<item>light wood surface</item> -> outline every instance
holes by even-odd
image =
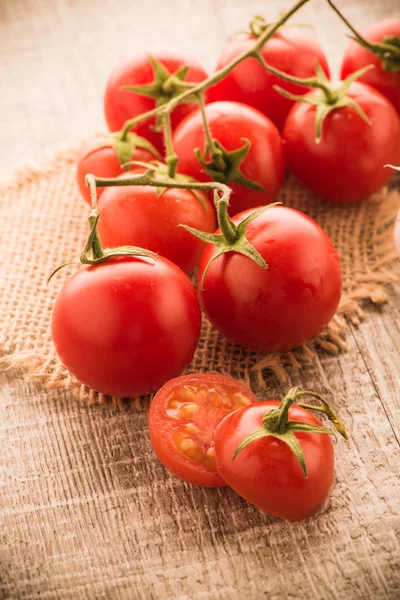
[[[24,382],[21,372],[0,372],[0,598],[72,599],[220,599],[253,598],[317,600],[390,599],[400,598],[400,503],[399,499],[400,441],[400,311],[399,290],[393,290],[389,303],[380,309],[368,307],[366,320],[358,328],[351,326],[347,333],[348,351],[336,357],[321,352],[316,361],[291,375],[291,384],[311,388],[327,395],[350,428],[351,442],[337,441],[336,481],[330,503],[321,514],[305,522],[290,524],[265,516],[228,489],[210,490],[193,487],[169,475],[151,452],[145,412],[122,414],[78,404],[69,393],[45,392],[40,385]],[[13,164],[24,159],[37,160],[46,151],[102,125],[101,96],[107,73],[120,58],[136,50],[165,45],[195,55],[210,69],[229,32],[242,28],[255,12],[273,18],[290,2],[246,0],[195,0],[145,1],[119,0],[5,0],[0,3],[0,158],[0,174],[6,175]],[[335,67],[346,44],[343,27],[322,0],[313,0],[296,20],[312,22]],[[355,23],[363,26],[398,10],[397,0],[343,1],[338,3]],[[268,396],[281,397],[285,390],[270,379]]]

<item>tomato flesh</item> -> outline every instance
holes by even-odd
[[[149,428],[152,445],[158,457],[169,471],[186,481],[199,485],[213,487],[225,485],[223,480],[216,471],[214,440],[214,429],[226,415],[255,401],[255,397],[247,387],[231,378],[213,374],[197,374],[180,377],[167,383],[156,395],[152,402],[149,415]]]

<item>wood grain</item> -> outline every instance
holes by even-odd
[[[43,599],[218,599],[254,598],[310,600],[391,600],[400,597],[399,403],[400,377],[400,303],[398,289],[380,311],[369,306],[365,323],[347,331],[348,351],[336,357],[322,353],[300,372],[292,370],[290,384],[315,389],[327,395],[349,426],[351,442],[337,441],[336,480],[329,505],[316,517],[302,523],[285,523],[263,514],[228,489],[210,490],[193,487],[169,475],[153,455],[148,437],[146,413],[120,414],[80,405],[67,393],[45,392],[39,385],[24,382],[21,372],[0,373],[0,598]],[[229,0],[173,0],[169,3],[119,0],[117,12],[111,0],[82,2],[54,0],[51,12],[46,0],[17,0],[0,4],[0,51],[6,60],[0,63],[2,86],[0,121],[3,133],[0,145],[0,169],[4,174],[21,153],[30,158],[68,137],[97,126],[101,117],[100,95],[106,73],[124,52],[149,47],[151,16],[159,42],[194,52],[209,68],[227,33],[243,26],[254,12],[277,14],[286,3]],[[304,18],[319,26],[319,34],[336,65],[343,47],[342,29],[323,2],[315,1],[304,12]],[[362,24],[393,12],[396,1],[356,2],[341,2],[349,17]],[[285,390],[268,378],[267,397],[281,397]]]

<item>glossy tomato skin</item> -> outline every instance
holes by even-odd
[[[190,483],[207,487],[219,487],[226,484],[216,470],[214,443],[214,430],[223,418],[232,411],[257,401],[250,389],[242,383],[230,377],[213,373],[196,373],[179,377],[167,382],[157,393],[151,404],[149,414],[149,432],[154,451],[159,459],[173,474]]]
[[[335,313],[340,300],[342,284],[340,259],[330,239],[318,224],[306,215],[287,207],[277,206],[269,209],[254,219],[248,226],[246,236],[248,240],[269,265],[266,271],[250,259],[236,252],[225,253],[212,262],[202,283],[203,274],[210,260],[217,252],[216,247],[208,243],[201,259],[197,280],[198,292],[204,311],[217,329],[227,338],[238,344],[251,349],[274,352],[287,351],[308,341],[318,335],[329,322]],[[232,220],[237,224],[251,214],[251,210],[239,214]]]
[[[271,121],[257,110],[236,102],[216,102],[206,106],[206,114],[212,136],[221,143],[226,150],[231,151],[242,147],[247,139],[252,144],[249,151],[241,165],[240,170],[246,177],[255,181],[265,188],[266,192],[251,189],[242,185],[227,182],[232,189],[229,212],[232,216],[245,209],[270,203],[277,197],[284,178],[286,164],[281,137],[278,131]],[[178,166],[179,171],[195,178],[200,181],[211,181],[211,177],[205,174],[193,151],[196,147],[203,152],[205,145],[205,138],[201,115],[199,110],[187,117],[176,129],[173,136],[173,145],[179,160]]]
[[[371,125],[362,120],[352,107],[341,107],[331,112],[323,122],[322,139],[318,145],[315,141],[315,121],[316,107],[309,104],[298,102],[292,109],[288,116],[284,130],[285,147],[289,167],[292,172],[305,186],[325,200],[341,203],[350,203],[359,202],[384,186],[393,175],[393,170],[385,168],[385,164],[397,164],[400,158],[400,120],[391,103],[376,90],[363,84],[353,83],[347,94],[356,101],[370,119]]]
[[[105,92],[104,102],[105,118],[110,131],[117,131],[122,128],[126,120],[131,119],[155,107],[155,100],[120,88],[124,86],[148,84],[154,81],[154,74],[152,66],[147,54],[143,52],[122,63],[113,70],[108,80]],[[205,79],[207,74],[198,62],[191,58],[167,51],[155,51],[150,54],[157,61],[164,65],[171,74],[184,65],[188,65],[189,69],[185,81],[196,83]],[[135,132],[147,139],[163,154],[164,150],[162,134],[154,131],[153,127],[155,123],[153,118],[135,128]],[[182,119],[197,107],[193,102],[179,105],[171,114],[172,127],[175,128]]]
[[[84,200],[91,204],[90,188],[86,185],[85,180],[86,174],[92,174],[98,177],[109,178],[114,178],[121,174],[123,170],[113,146],[101,146],[102,139],[95,139],[89,143],[84,147],[78,160],[76,176],[79,189]],[[157,158],[154,154],[147,150],[142,148],[135,148],[131,158],[131,160],[147,162],[153,161]],[[97,188],[97,198],[101,195],[105,188]],[[106,143],[105,138],[103,142]]]
[[[209,102],[225,100],[241,102],[257,109],[266,115],[282,131],[286,117],[294,102],[284,97],[272,87],[277,85],[294,94],[305,94],[306,87],[286,82],[271,74],[254,58],[247,58],[234,68],[225,79],[209,89]],[[263,46],[261,53],[265,60],[272,66],[290,75],[302,78],[310,77],[315,75],[315,59],[319,62],[325,72],[329,77],[329,69],[326,58],[318,42],[312,36],[304,36],[293,28],[283,28]],[[218,60],[217,70],[223,67],[243,52],[249,50],[255,43],[255,38],[248,35],[242,35],[239,37],[233,38],[223,50]]]
[[[204,204],[204,208],[200,201],[190,190],[170,188],[158,195],[157,188],[148,186],[127,186],[125,187],[110,187],[106,189],[99,200],[98,207],[100,214],[98,229],[102,245],[109,248],[126,245],[139,246],[153,251],[170,260],[188,274],[192,272],[200,259],[205,243],[178,225],[184,224],[209,233],[214,232],[216,225],[215,211],[205,194],[201,194]],[[119,177],[124,178],[132,176],[135,172],[127,172]]]
[[[108,395],[125,397],[153,392],[169,379],[180,374],[191,361],[199,338],[201,321],[200,307],[193,286],[181,270],[170,262],[160,257],[155,260],[151,258],[128,257],[109,260],[96,266],[84,266],[69,279],[58,295],[52,317],[52,335],[56,350],[62,362],[79,381],[97,391]]]
[[[238,445],[249,435],[261,427],[263,414],[279,407],[279,401],[263,401],[243,408],[227,416],[216,429],[215,442],[217,469],[223,479],[241,496],[265,512],[283,519],[294,520],[305,519],[317,511],[327,500],[332,485],[334,474],[334,449],[330,434],[295,433],[303,452],[307,469],[306,479],[300,465],[293,453],[283,441],[272,437],[265,437],[252,442],[241,450],[233,462],[232,457]],[[321,425],[320,421],[308,411],[293,404],[289,409],[289,421],[300,421],[316,425]]]
[[[344,79],[354,72],[368,65],[373,65],[376,67],[363,75],[358,81],[370,85],[376,89],[392,102],[399,115],[400,115],[400,71],[394,72],[388,72],[383,69],[382,62],[379,58],[355,42],[351,41],[345,53],[341,67],[341,78]],[[400,17],[382,20],[377,22],[371,26],[362,33],[363,38],[371,42],[382,42],[383,38],[388,37],[396,37],[400,38]]]

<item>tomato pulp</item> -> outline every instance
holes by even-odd
[[[226,483],[217,472],[216,468],[214,442],[214,429],[225,416],[235,410],[256,401],[255,397],[248,387],[232,378],[216,374],[206,373],[182,376],[166,383],[158,392],[151,403],[149,415],[149,429],[151,441],[156,455],[169,471],[186,481],[198,485],[212,487],[222,486]]]

